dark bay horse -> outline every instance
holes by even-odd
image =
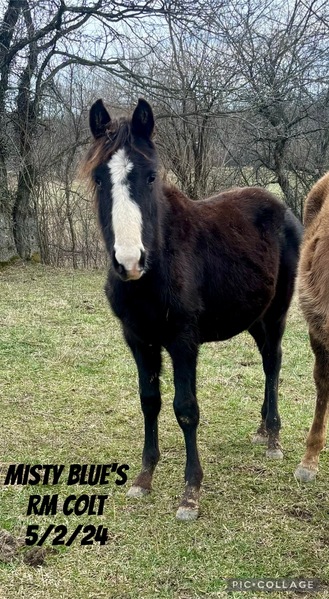
[[[203,474],[199,459],[196,440],[199,412],[196,396],[196,373],[198,348],[201,343],[228,339],[247,329],[253,337],[261,353],[266,380],[265,396],[261,412],[262,420],[254,441],[268,443],[267,455],[274,458],[283,457],[279,442],[280,420],[277,403],[279,370],[281,365],[281,339],[284,331],[287,312],[292,297],[301,235],[301,226],[291,212],[277,199],[267,191],[256,187],[234,189],[202,201],[192,201],[175,187],[164,185],[160,179],[156,149],[152,141],[154,119],[151,107],[145,100],[139,100],[131,119],[112,120],[99,99],[90,110],[90,126],[94,139],[84,165],[85,174],[92,180],[96,195],[100,224],[111,263],[106,286],[106,293],[112,309],[121,322],[124,337],[133,354],[138,369],[140,397],[145,424],[145,438],[141,469],[128,494],[132,497],[139,497],[150,491],[153,472],[159,459],[157,420],[161,404],[159,380],[162,348],[167,350],[172,360],[175,386],[174,411],[184,435],[186,450],[185,489],[177,514],[177,519],[186,520],[197,518],[199,510],[199,493]]]

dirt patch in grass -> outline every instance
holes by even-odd
[[[290,516],[292,516],[300,520],[305,521],[312,521],[313,517],[313,515],[310,510],[306,509],[305,507],[297,506],[293,506],[288,509],[287,509],[286,513]]]

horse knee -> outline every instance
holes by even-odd
[[[141,405],[143,413],[145,418],[149,419],[156,418],[160,412],[161,406],[161,399],[160,395],[153,395],[149,396],[141,394]]]
[[[182,401],[175,397],[174,402],[174,409],[177,420],[180,426],[183,430],[189,428],[196,428],[199,422],[199,408],[197,402],[195,398],[188,400]]]

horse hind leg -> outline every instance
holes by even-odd
[[[252,439],[252,444],[263,445],[268,445],[268,433],[266,427],[266,421],[268,401],[268,396],[267,381],[265,384],[265,390],[264,399],[261,410],[261,420],[260,424],[255,433]],[[265,342],[265,330],[262,321],[259,321],[252,326],[249,331],[253,337],[261,354],[264,348]]]
[[[265,387],[265,394],[263,403],[261,411],[261,421],[259,426],[252,438],[252,443],[258,445],[268,445],[268,433],[266,427],[267,403],[268,405],[267,396],[268,395],[267,388],[267,384]]]
[[[275,295],[272,302],[255,331],[249,330],[254,337],[261,353],[266,381],[265,386],[265,396],[262,411],[262,423],[257,432],[258,437],[267,441],[268,448],[266,454],[268,458],[281,459],[283,454],[279,439],[281,424],[278,409],[278,387],[282,356],[281,342],[285,327],[287,313],[292,298],[297,267],[300,241],[301,241],[301,230],[291,213],[286,212],[286,234],[281,253],[281,261]],[[260,326],[263,331],[260,333]]]
[[[262,419],[261,424],[254,438],[255,442],[267,443],[268,448],[266,454],[268,458],[281,459],[283,454],[279,439],[279,434],[281,426],[280,417],[278,411],[278,383],[282,357],[281,342],[285,327],[286,318],[293,293],[302,233],[302,228],[291,212],[287,211],[285,217],[285,234],[281,251],[281,258],[275,296],[267,311],[260,322],[249,330],[255,339],[262,356],[265,379],[265,395],[262,410]]]
[[[279,375],[281,367],[282,356],[281,341],[285,325],[285,319],[268,329],[268,338],[263,353],[263,365],[266,378],[267,400],[266,428],[268,435],[268,448],[266,454],[267,457],[273,459],[282,459],[283,455],[282,448],[279,439],[279,435],[281,427],[281,422],[278,410],[278,389]]]
[[[268,322],[264,321],[258,323],[251,328],[250,332],[256,341],[262,357],[265,376],[265,393],[261,413],[261,423],[253,439],[253,443],[258,443],[267,444],[268,448],[266,454],[268,458],[275,459],[282,459],[283,454],[279,439],[279,434],[281,426],[281,422],[278,410],[278,383],[282,357],[281,342],[285,326],[285,315],[278,319],[270,318]]]
[[[312,348],[315,356],[314,377],[317,393],[315,410],[313,422],[308,435],[306,443],[306,452],[295,472],[295,477],[302,482],[308,482],[314,480],[318,471],[319,455],[325,445],[327,428],[329,413],[329,352],[324,345],[320,342],[310,333],[310,339]]]

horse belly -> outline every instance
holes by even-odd
[[[204,320],[200,323],[200,341],[201,343],[217,341],[223,341],[231,338],[248,329],[257,318],[251,319],[239,319],[239,321],[223,323],[221,317],[220,319]]]
[[[245,297],[244,301],[239,302],[233,296],[231,301],[227,301],[223,302],[219,299],[213,309],[207,308],[200,317],[199,323],[200,337],[201,342],[225,340],[235,336],[244,331],[249,329],[254,322],[260,318],[265,313],[275,294],[275,287],[274,285],[266,289]]]

